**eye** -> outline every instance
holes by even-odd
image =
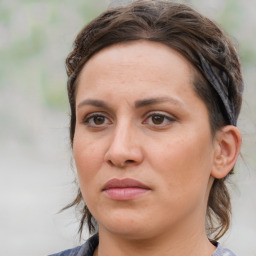
[[[111,124],[111,121],[104,115],[100,113],[93,113],[91,114],[90,114],[84,118],[83,123],[84,123],[89,126],[92,127],[101,127],[106,125]]]
[[[162,115],[152,115],[151,117],[152,123],[157,124],[155,125],[160,125],[161,124],[165,121],[165,117]]]
[[[169,115],[161,113],[150,113],[143,122],[145,124],[147,124],[155,126],[165,126],[170,124],[175,121],[175,118]]]

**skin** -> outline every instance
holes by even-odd
[[[219,132],[213,138],[210,128],[208,111],[205,104],[196,94],[193,88],[193,80],[195,72],[189,62],[177,52],[163,44],[145,41],[137,41],[110,46],[97,53],[86,63],[79,76],[76,98],[76,126],[73,144],[73,149],[82,195],[90,211],[98,222],[100,242],[95,254],[103,256],[110,255],[194,255],[199,256],[211,255],[216,248],[208,241],[205,231],[205,220],[207,201],[214,177],[224,177],[232,167],[237,156],[239,145],[233,151],[232,144],[240,145],[238,132],[232,128]],[[102,191],[105,183],[113,178],[133,178],[147,185],[150,189],[134,199],[123,201],[111,199]]]

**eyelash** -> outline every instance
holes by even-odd
[[[101,126],[105,125],[106,120],[110,120],[109,117],[108,119],[104,113],[93,113],[88,115],[83,119],[83,123],[87,125],[87,126],[94,127],[103,127]],[[104,123],[99,125],[95,124],[91,124],[91,121],[94,121],[95,123],[95,118],[97,118],[98,117],[103,117],[104,119]],[[110,121],[109,123],[111,123]]]
[[[176,118],[172,116],[167,115],[159,112],[152,112],[148,113],[142,123],[143,124],[145,124],[156,127],[162,127],[166,126],[171,123],[176,121]],[[112,124],[111,120],[105,115],[107,114],[102,113],[98,112],[100,113],[93,113],[88,115],[83,119],[83,123],[89,127],[96,128],[100,128],[104,127],[104,125],[108,124]],[[155,117],[159,117],[163,119],[164,120],[161,120],[159,124],[153,123],[152,119],[149,122],[149,119]],[[104,118],[104,120],[102,124],[95,124],[95,118],[96,118],[99,117]],[[166,123],[167,121],[167,125]]]
[[[145,121],[142,122],[145,124],[147,124],[149,119],[157,116],[158,117],[162,118],[165,120],[162,122],[168,122],[168,124],[162,124],[164,123],[157,124],[153,124],[153,123],[149,125],[160,127],[159,126],[163,127],[166,126],[171,123],[176,121],[176,118],[175,117],[164,114],[164,113],[155,112],[151,113],[153,112],[149,113],[146,117]],[[151,122],[153,122],[152,120]]]

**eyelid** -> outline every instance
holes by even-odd
[[[94,112],[86,114],[84,118],[82,119],[82,123],[87,125],[90,126],[90,124],[89,123],[90,119],[95,118],[93,117],[101,116],[107,119],[108,121],[109,119],[109,123],[112,123],[111,119],[105,112],[97,111],[99,112]],[[107,124],[104,124],[100,125],[91,125],[91,126],[96,127],[98,126],[99,127],[106,125]]]
[[[153,115],[159,115],[164,116],[168,118],[174,119],[178,119],[177,118],[175,115],[168,113],[165,111],[150,111],[143,116],[146,117]]]
[[[155,115],[164,116],[162,117],[166,118],[170,123],[178,120],[177,119],[175,116],[162,111],[152,111],[148,113],[144,116],[144,120],[143,123],[146,123],[146,120]],[[165,126],[164,124],[156,125],[155,123],[155,126]],[[153,123],[152,125],[154,125]]]

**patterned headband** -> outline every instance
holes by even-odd
[[[201,64],[200,68],[204,71],[204,75],[205,75],[208,81],[217,93],[219,96],[225,108],[226,115],[230,123],[231,124],[235,126],[237,125],[237,117],[234,105],[231,100],[230,97],[230,80],[228,76],[227,76],[225,72],[215,71],[214,70],[200,53],[199,52],[199,56],[201,63]]]

